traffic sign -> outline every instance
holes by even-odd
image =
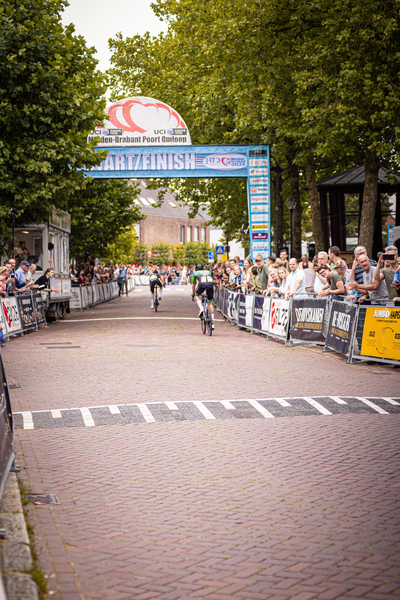
[[[208,254],[208,261],[210,262],[214,261],[214,253],[213,251],[209,251]]]
[[[216,254],[224,254],[224,246],[216,246]]]

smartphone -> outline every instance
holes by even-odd
[[[382,254],[382,258],[383,260],[387,260],[391,261],[395,260],[395,255],[393,254]]]

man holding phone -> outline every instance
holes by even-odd
[[[384,279],[386,284],[389,299],[395,302],[395,299],[400,297],[400,290],[399,273],[400,269],[398,263],[398,249],[394,246],[389,246],[385,248],[385,253],[381,255],[374,273],[374,280],[379,282]],[[386,268],[382,268],[386,260],[389,266]]]

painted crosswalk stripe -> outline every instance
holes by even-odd
[[[291,406],[285,399],[281,398],[272,398],[276,401],[282,406],[285,407],[289,407]]]
[[[231,410],[236,410],[232,403],[230,401],[226,400],[222,400],[221,403],[226,409]]]
[[[327,415],[332,415],[332,413],[319,403],[313,399],[309,397],[303,397],[303,399],[307,402],[322,414]]]
[[[34,429],[34,425],[33,420],[32,413],[28,411],[24,411],[23,413],[22,411],[23,423],[23,428],[26,429]]]
[[[171,401],[166,401],[165,404],[169,410],[179,410],[175,403]]]
[[[256,400],[254,399],[249,399],[248,402],[259,412],[266,418],[274,418],[274,416],[266,409]]]
[[[389,414],[389,413],[374,403],[367,399],[362,397],[357,397],[358,401],[359,400],[370,407],[377,412],[381,414]]]
[[[112,414],[121,415],[120,410],[117,405],[108,405],[111,415]]]
[[[88,407],[81,407],[80,410],[85,426],[88,427],[95,426],[95,423],[93,419],[90,411]]]
[[[200,401],[193,401],[193,403],[203,415],[205,418],[206,419],[215,419],[214,415],[213,415],[207,407]]]
[[[400,405],[400,403],[395,400],[391,399],[393,398],[383,397],[382,400],[384,400],[393,405]]]
[[[61,410],[56,409],[52,409],[51,412],[53,418],[62,418]]]
[[[147,423],[151,423],[155,422],[155,420],[149,409],[147,405],[143,403],[138,403],[136,405]]]
[[[330,398],[334,401],[339,404],[346,404],[348,403],[344,401],[344,400],[339,397],[335,396],[331,396],[328,398]]]

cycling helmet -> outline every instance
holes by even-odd
[[[196,271],[202,271],[204,268],[205,267],[201,264],[197,264],[199,265],[196,265]]]

